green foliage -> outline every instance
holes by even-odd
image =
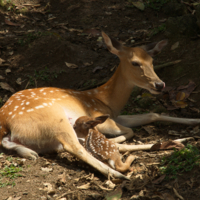
[[[34,71],[34,75],[27,75],[29,79],[30,83],[29,82],[29,86],[34,86],[36,81],[40,80],[45,81],[52,81],[53,79],[57,79],[60,74],[66,71],[62,70],[58,71],[60,72],[53,71],[55,72],[50,72],[50,70],[46,67],[42,70],[36,70]]]
[[[54,33],[46,32],[32,32],[27,34],[26,34],[22,37],[24,38],[19,39],[18,42],[19,45],[24,46],[27,44],[29,44],[35,40],[43,36],[51,35]]]
[[[17,167],[12,164],[8,167],[9,166],[5,166],[2,171],[1,169],[0,171],[1,176],[3,176],[11,179],[13,179],[17,177],[21,177],[23,175],[17,173],[23,170],[22,169],[21,167]]]
[[[171,0],[146,0],[145,5],[145,7],[148,7],[154,10],[159,11],[166,3],[170,1]]]
[[[3,187],[5,187],[9,185],[13,187],[14,185],[15,187],[15,182],[13,181],[14,182],[10,182],[2,183],[0,180],[0,188]]]
[[[151,37],[158,34],[158,33],[162,32],[166,30],[166,24],[164,23],[160,25],[161,26],[155,27],[151,32],[150,30],[149,37]]]
[[[167,174],[166,179],[174,179],[176,178],[178,174],[180,174],[184,172],[187,172],[192,170],[194,166],[196,166],[200,164],[200,152],[197,147],[188,144],[185,148],[179,151],[178,150],[174,150],[174,153],[169,157],[164,157],[161,162],[161,165],[166,165],[159,168],[162,174]]]
[[[0,171],[0,188],[3,187],[5,187],[9,185],[13,187],[14,185],[15,187],[15,183],[14,181],[10,182],[8,181],[4,182],[2,181],[3,177],[5,177],[11,179],[18,178],[16,177],[20,177],[23,175],[17,173],[21,171],[22,171],[22,167],[17,167],[12,164],[10,166],[6,166],[1,170]]]

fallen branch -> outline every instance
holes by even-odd
[[[154,66],[154,70],[156,70],[166,67],[174,65],[182,61],[180,60],[175,60],[177,61],[173,61],[165,63],[160,65]]]

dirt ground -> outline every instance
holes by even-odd
[[[0,85],[1,107],[13,93],[28,88],[50,86],[83,90],[89,88],[93,88],[111,78],[120,60],[107,50],[101,39],[101,29],[114,38],[116,38],[128,46],[134,46],[146,44],[168,38],[168,45],[159,55],[154,58],[154,66],[162,66],[155,71],[167,85],[165,93],[157,96],[150,95],[147,91],[137,88],[134,91],[122,114],[133,114],[151,112],[165,113],[172,116],[183,117],[199,118],[200,94],[199,78],[200,74],[199,61],[200,43],[198,27],[196,32],[192,35],[169,34],[168,21],[169,17],[177,17],[183,14],[168,12],[163,0],[158,4],[149,4],[156,1],[144,1],[146,7],[144,12],[132,5],[135,1],[109,0],[105,1],[101,0],[61,0],[57,1],[49,0],[11,0],[4,4],[0,1]],[[34,199],[79,199],[109,199],[106,195],[113,191],[117,194],[122,194],[121,199],[162,199],[166,200],[181,199],[200,200],[200,174],[198,165],[189,172],[180,174],[176,179],[170,180],[163,179],[158,169],[161,160],[164,156],[172,154],[173,150],[165,150],[163,151],[145,151],[131,152],[137,156],[132,165],[134,168],[133,172],[126,172],[131,177],[129,181],[123,182],[119,180],[108,181],[103,175],[67,153],[48,155],[41,155],[36,162],[7,154],[0,154],[0,167],[1,173],[5,166],[14,166],[20,170],[15,177],[7,177],[0,173],[0,199],[18,200]],[[135,137],[128,141],[129,144],[154,144],[160,141],[172,140],[184,137],[193,137],[191,144],[200,148],[200,133],[198,126],[194,127],[169,123],[159,123],[135,128]],[[185,14],[195,14],[196,7],[190,4],[199,1],[186,1],[186,4],[177,1],[184,9]],[[185,99],[177,88],[181,86],[187,88],[188,82],[195,87],[188,91],[189,97]],[[75,64],[75,68],[67,67],[66,62]],[[177,65],[169,63],[177,60]]]

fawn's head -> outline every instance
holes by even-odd
[[[84,132],[85,137],[88,133],[89,129],[95,129],[93,128],[99,124],[104,123],[109,116],[110,115],[101,115],[101,116],[94,118],[86,116],[79,117],[75,122],[74,126],[73,127],[77,134],[78,136],[80,132],[82,135]]]
[[[118,56],[120,60],[121,72],[122,76],[124,76],[129,81],[131,85],[135,85],[148,90],[152,93],[155,94],[159,94],[164,87],[165,87],[165,83],[159,79],[159,78],[156,74],[153,67],[153,59],[152,57],[159,53],[167,44],[167,40],[163,40],[157,43],[150,44],[145,46],[137,47],[126,47],[124,46],[119,42],[113,39],[109,38],[110,37],[103,32],[102,31],[102,35],[104,39],[104,41],[109,51],[114,54]]]

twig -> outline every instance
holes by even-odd
[[[187,73],[173,80],[176,81],[185,76],[189,74]]]
[[[184,198],[179,194],[175,188],[173,188],[173,190],[175,194],[179,199],[184,200]]]
[[[69,191],[71,192],[67,192],[56,198],[56,200],[60,199],[61,198],[66,196],[66,195],[74,193],[76,191]]]
[[[154,66],[154,70],[156,70],[166,67],[174,65],[182,61],[180,60],[175,60],[177,61],[173,61],[165,63],[160,65]]]
[[[29,80],[24,89],[26,89],[28,86],[30,82],[30,80]]]

